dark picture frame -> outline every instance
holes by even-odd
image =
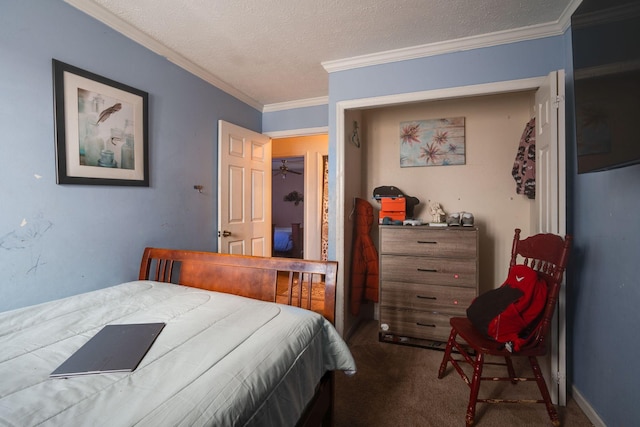
[[[148,121],[148,93],[57,60],[53,58],[53,74],[57,184],[66,184],[132,186],[149,187]]]

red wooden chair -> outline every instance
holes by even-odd
[[[520,229],[516,229],[512,249],[510,265],[523,264],[535,269],[545,278],[548,288],[547,302],[541,319],[529,336],[527,341],[518,352],[511,353],[502,344],[488,338],[476,329],[466,317],[456,317],[449,319],[452,327],[438,375],[439,379],[444,377],[448,362],[450,362],[466,384],[470,386],[470,396],[466,414],[466,425],[471,427],[474,423],[476,403],[544,403],[554,427],[560,425],[557,412],[553,404],[536,357],[547,354],[547,339],[570,249],[571,236],[562,237],[552,234],[539,234],[520,240]],[[542,396],[542,400],[488,399],[478,399],[481,381],[511,381],[514,385],[521,381],[536,381],[538,387]],[[505,363],[485,363],[506,366],[509,377],[483,377],[482,373],[486,355],[504,357]],[[527,357],[534,376],[522,378],[516,377],[512,361],[512,357]],[[462,368],[464,362],[469,363],[473,369],[471,380]],[[462,358],[453,355],[454,348]]]

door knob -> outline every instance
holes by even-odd
[[[228,231],[225,230],[221,233],[222,232],[218,231],[218,237],[227,237],[231,236],[232,233]]]

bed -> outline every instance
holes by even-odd
[[[302,234],[302,228],[300,223],[293,223],[288,226],[278,226],[274,224],[272,227],[273,231],[273,256],[282,257],[302,258],[303,253]]]
[[[170,249],[148,248],[144,251],[138,280],[67,298],[0,314],[0,426],[61,425],[157,426],[162,425],[261,426],[332,425],[334,371],[355,372],[356,366],[346,345],[334,328],[336,263],[282,258],[267,258]],[[166,322],[164,329],[134,372],[107,373],[62,379],[49,378],[50,373],[107,324]],[[322,315],[306,309],[311,307],[311,289],[316,286],[324,287]],[[288,288],[285,303],[275,303],[277,283],[284,275]]]

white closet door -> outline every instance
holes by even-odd
[[[564,236],[566,232],[566,194],[564,92],[564,71],[560,70],[549,74],[545,82],[536,93],[536,174],[535,233],[552,233]],[[565,286],[564,282],[559,295],[558,307],[552,326],[551,349],[548,362],[549,370],[545,376],[553,402],[563,406],[566,405],[566,304]]]

